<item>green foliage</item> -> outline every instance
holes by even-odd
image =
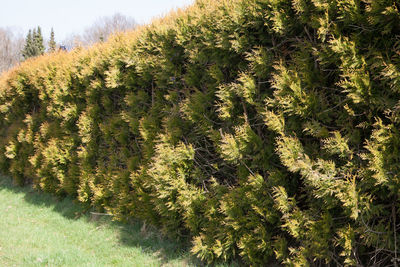
[[[49,46],[48,51],[50,52],[54,52],[56,51],[56,47],[55,36],[53,28],[52,27],[50,35]]]
[[[192,242],[192,252],[208,263],[240,257],[248,265],[266,265],[276,263],[298,266],[336,265],[391,265],[397,257],[400,183],[399,124],[400,74],[398,5],[392,1],[256,0],[215,1],[202,0],[185,10],[131,33],[114,37],[87,50],[47,54],[25,63],[0,78],[0,168],[21,184],[31,182],[35,187],[60,195],[71,195],[120,220],[137,217],[159,226],[167,233]]]
[[[45,48],[43,42],[43,37],[42,35],[40,26],[38,26],[37,29],[29,30],[25,41],[25,45],[22,51],[22,54],[25,60],[31,57],[35,57],[43,54],[45,50]]]

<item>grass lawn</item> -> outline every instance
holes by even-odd
[[[37,192],[29,187],[19,187],[13,186],[9,178],[0,176],[0,266],[152,266],[195,266],[201,264],[190,257],[189,253],[184,250],[184,246],[166,238],[154,231],[149,231],[139,222],[128,224],[112,222],[108,216],[95,216],[85,213],[77,218],[77,214],[82,214],[82,207],[68,198],[60,200],[51,195]]]

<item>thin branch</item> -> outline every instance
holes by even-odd
[[[90,214],[100,216],[113,216],[115,215],[105,213],[91,212],[90,213]]]

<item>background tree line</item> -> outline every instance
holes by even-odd
[[[8,28],[0,28],[0,73],[10,68],[22,60],[22,54],[21,52],[24,46],[24,40],[23,36],[17,33],[14,29]]]
[[[64,49],[70,50],[78,46],[81,47],[87,47],[99,41],[106,41],[110,35],[120,31],[124,31],[135,28],[137,24],[133,18],[125,16],[119,13],[117,13],[109,17],[102,17],[95,21],[93,25],[85,29],[82,34],[72,34],[62,41],[58,43],[56,42],[54,28],[51,29],[50,38],[47,40],[43,37],[42,30],[40,26],[30,29],[25,37],[12,28],[4,28],[0,27],[0,73],[4,72],[20,62],[32,57],[38,56],[48,52],[53,52],[61,48]]]

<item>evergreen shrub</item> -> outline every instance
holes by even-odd
[[[0,168],[20,184],[31,183],[37,188],[62,196],[69,195],[123,220],[134,216],[161,227],[167,233],[179,238],[192,240],[192,252],[207,262],[226,261],[239,257],[247,264],[256,266],[277,263],[294,266],[347,265],[397,265],[399,256],[400,136],[400,3],[395,0],[236,0],[228,1],[198,0],[194,5],[132,32],[115,36],[110,40],[90,48],[49,54],[27,61],[0,77]]]

